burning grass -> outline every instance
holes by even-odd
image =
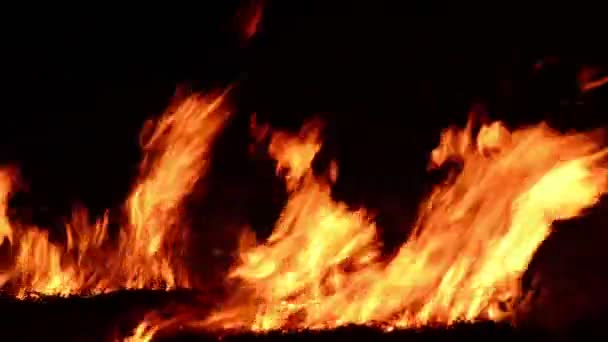
[[[326,331],[303,330],[295,332],[284,332],[278,331],[262,333],[245,333],[222,336],[222,341],[230,341],[234,342],[245,341],[339,341],[355,340],[368,341],[443,341],[466,340],[480,338],[501,341],[511,341],[516,339],[535,340],[546,340],[547,336],[539,332],[517,330],[508,325],[490,322],[481,322],[479,323],[464,323],[455,325],[448,328],[442,327],[428,327],[417,329],[405,329],[388,332],[375,327],[361,326],[348,326]],[[195,332],[182,332],[172,336],[159,336],[158,341],[168,342],[175,341],[216,341],[217,337],[213,335],[207,335]]]
[[[215,295],[189,290],[160,291],[156,290],[125,290],[92,297],[72,296],[68,297],[48,296],[23,300],[8,296],[0,296],[0,328],[5,339],[24,341],[56,340],[69,341],[116,341],[129,334],[148,311],[176,305],[190,305],[194,302],[201,303],[200,297],[215,298]],[[596,337],[605,336],[603,330],[608,314],[587,317],[576,324],[558,331],[549,332],[538,327],[529,325],[515,326],[507,322],[480,321],[476,322],[460,322],[447,327],[441,324],[422,326],[417,328],[386,330],[381,322],[365,325],[349,325],[330,330],[313,330],[301,329],[290,331],[249,332],[245,331],[224,331],[220,333],[188,328],[160,332],[153,340],[158,342],[199,341],[230,341],[234,342],[269,341],[325,341],[348,340],[380,341],[453,341],[477,339],[503,341],[523,340],[527,341],[570,340],[580,340],[582,335]],[[213,307],[211,298],[207,308]],[[202,310],[204,305],[200,304],[197,309]]]
[[[195,298],[200,298],[202,293],[189,290],[162,291],[156,290],[125,290],[92,297],[72,296],[68,297],[48,296],[19,300],[11,296],[0,296],[0,327],[6,340],[37,341],[49,339],[67,341],[114,341],[129,334],[146,312],[168,305],[188,305]],[[390,332],[374,326],[347,326],[328,331],[299,330],[295,331],[274,331],[259,333],[236,331],[231,333],[226,331],[221,334],[187,329],[162,333],[155,337],[154,341],[216,341],[220,338],[224,341],[294,341],[352,339],[392,341],[405,338],[409,341],[449,340],[465,338],[483,337],[501,340],[511,340],[515,338],[533,338],[539,340],[546,336],[537,331],[516,329],[509,324],[489,322],[464,322],[447,328],[441,325],[423,327],[416,329],[395,330]]]
[[[196,185],[205,179],[215,139],[231,115],[225,105],[227,92],[183,98],[155,121],[148,122],[142,131],[142,160],[138,177],[124,203],[117,237],[108,234],[109,216],[91,217],[86,209],[77,208],[66,225],[64,242],[51,241],[46,228],[13,223],[7,215],[8,201],[18,185],[17,170],[11,166],[0,169],[0,246],[7,251],[0,277],[0,328],[6,340],[120,340],[127,337],[130,342],[185,340],[334,340],[338,339],[393,340],[444,340],[480,338],[498,340],[529,339],[547,340],[550,336],[524,325],[526,311],[535,303],[520,281],[539,246],[550,236],[554,222],[579,217],[608,190],[605,143],[593,132],[561,134],[542,123],[513,130],[499,122],[480,125],[471,119],[465,128],[452,127],[444,130],[438,147],[431,151],[430,169],[459,165],[421,202],[413,232],[393,256],[383,256],[376,219],[364,209],[353,209],[331,197],[332,186],[339,174],[335,163],[322,175],[314,173],[311,166],[322,146],[322,123],[312,120],[298,132],[278,131],[267,126],[251,125],[256,144],[267,145],[268,154],[276,161],[277,175],[283,179],[289,198],[267,241],[261,241],[245,226],[234,263],[229,269],[221,292],[206,291],[195,280],[185,261],[189,227],[183,204]],[[249,40],[259,29],[263,2],[254,1],[249,11],[244,11],[243,40]],[[581,77],[581,91],[587,92],[606,85],[607,78],[591,79]],[[573,337],[579,330],[573,325],[567,329]],[[591,320],[600,330],[603,323]]]
[[[210,296],[190,295],[188,304],[151,305],[131,341],[148,341],[158,334],[172,334],[184,328],[222,334],[229,331],[264,333],[289,329],[301,331],[338,329],[335,333],[352,331],[352,325],[382,327],[385,332],[440,324],[448,327],[461,322],[492,321],[512,321],[520,308],[528,305],[520,280],[539,245],[549,236],[554,221],[572,219],[595,204],[607,189],[608,170],[604,160],[606,151],[594,133],[560,133],[543,124],[511,130],[500,122],[477,126],[473,119],[464,129],[453,127],[444,131],[439,145],[431,154],[431,168],[444,167],[450,161],[459,165],[442,184],[438,184],[421,205],[412,235],[390,259],[382,256],[375,219],[364,210],[354,210],[331,197],[331,185],[339,175],[336,163],[322,175],[315,174],[310,167],[322,145],[322,122],[308,122],[300,132],[276,131],[265,125],[251,125],[257,144],[268,144],[268,154],[276,160],[277,172],[284,180],[289,197],[269,239],[260,243],[253,232],[245,229],[239,244],[238,258],[225,279],[231,290],[225,298],[213,298],[213,306],[209,305]],[[140,175],[124,207],[124,223],[116,240],[108,237],[106,216],[94,220],[83,210],[76,211],[66,227],[66,244],[51,242],[43,228],[14,225],[6,216],[7,202],[15,182],[13,169],[0,173],[0,235],[11,246],[9,269],[0,273],[0,287],[16,297],[29,299],[21,305],[31,303],[30,293],[63,296],[117,293],[87,300],[111,302],[122,296],[121,289],[197,289],[183,259],[188,231],[182,203],[206,173],[214,139],[228,118],[224,93],[212,96],[194,95],[176,104],[156,122],[146,126],[142,135],[143,158]],[[69,305],[45,296],[36,300],[43,307]],[[81,299],[71,297],[64,303],[78,303]]]
[[[53,296],[41,296],[18,299],[13,296],[4,295],[0,297],[0,329],[5,340],[23,341],[57,340],[68,341],[113,341],[129,333],[146,312],[171,304],[189,302],[195,294],[187,290],[174,291],[150,290],[124,290],[106,294],[89,297],[83,297],[76,295],[67,297]]]
[[[8,300],[4,306],[21,310],[40,310],[39,320],[45,321],[55,336],[64,336],[57,328],[64,322],[75,323],[85,329],[78,339],[90,340],[92,336],[106,336],[111,324],[103,318],[89,322],[87,317],[115,316],[120,337],[130,335],[121,328],[122,317],[141,319],[130,341],[150,341],[154,336],[173,335],[183,329],[223,335],[228,331],[257,333],[258,338],[280,338],[284,336],[330,338],[344,334],[375,334],[379,329],[390,335],[430,334],[434,331],[459,332],[462,321],[475,332],[502,325],[479,325],[476,321],[511,322],[529,303],[520,281],[538,247],[550,235],[553,222],[575,218],[594,205],[608,189],[605,149],[595,132],[562,134],[542,124],[512,130],[500,122],[479,125],[472,119],[465,128],[452,127],[444,130],[438,147],[432,151],[430,169],[458,165],[441,184],[437,184],[420,207],[412,234],[393,257],[383,256],[375,220],[365,209],[353,209],[331,197],[332,184],[339,175],[335,162],[323,175],[314,173],[311,166],[322,146],[323,124],[316,120],[305,124],[299,132],[280,131],[254,122],[251,129],[257,144],[268,146],[268,154],[276,161],[277,173],[284,181],[289,198],[268,240],[260,242],[252,231],[244,229],[235,260],[224,282],[230,285],[227,296],[194,293],[203,289],[192,282],[192,275],[184,260],[188,229],[183,202],[206,174],[214,140],[230,116],[225,107],[226,92],[207,96],[195,95],[178,102],[156,121],[145,126],[142,135],[143,158],[138,179],[124,205],[123,220],[117,239],[109,238],[107,216],[92,219],[84,209],[77,210],[65,228],[67,239],[64,243],[52,242],[43,228],[17,225],[7,218],[7,203],[16,183],[14,168],[0,171],[0,240],[9,246],[8,268],[0,273],[0,289],[24,301]],[[13,314],[5,320],[11,325],[30,318]],[[179,292],[165,292],[181,288],[192,289],[181,304]],[[98,302],[100,311],[89,316],[77,310],[96,307]],[[456,328],[423,330],[416,328],[440,324]],[[159,289],[163,295],[152,292],[122,292],[126,290]],[[132,309],[118,305],[119,298],[134,305]],[[281,335],[272,331],[297,330],[297,334]],[[63,301],[54,299],[52,295],[70,297]],[[374,325],[372,330],[352,327]],[[43,295],[33,300],[31,293]],[[247,338],[247,333],[232,338]]]

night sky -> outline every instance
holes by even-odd
[[[239,25],[246,3],[226,0],[212,5],[205,1],[200,9],[179,8],[161,9],[153,14],[120,14],[94,19],[90,16],[25,18],[9,32],[5,45],[3,117],[0,126],[0,161],[19,166],[27,189],[13,198],[13,211],[23,212],[19,215],[48,226],[69,213],[72,204],[80,201],[95,212],[120,206],[130,187],[139,162],[138,133],[145,119],[161,114],[178,87],[205,92],[238,81],[232,100],[238,113],[223,135],[215,159],[210,181],[193,195],[192,214],[195,231],[211,240],[234,241],[235,232],[247,221],[266,234],[284,201],[282,185],[274,176],[274,166],[268,161],[248,158],[248,122],[251,112],[279,127],[296,128],[307,118],[318,114],[328,123],[324,158],[337,159],[341,173],[334,195],[354,206],[364,205],[376,211],[389,246],[402,241],[419,199],[432,180],[425,170],[428,154],[438,141],[440,130],[451,124],[464,124],[471,107],[514,125],[546,120],[563,129],[603,126],[608,113],[606,89],[580,95],[576,78],[585,67],[605,72],[606,52],[600,39],[600,23],[590,19],[583,24],[526,8],[505,12],[503,16],[483,15],[466,8],[440,8],[429,4],[400,6],[380,2],[266,1],[260,30],[250,41],[243,41]],[[231,213],[231,222],[226,223],[226,212]]]

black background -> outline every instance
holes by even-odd
[[[59,218],[69,214],[72,203],[81,202],[98,214],[104,209],[120,207],[132,184],[139,163],[138,134],[145,119],[161,114],[179,86],[197,91],[211,90],[238,81],[233,100],[238,113],[221,138],[209,182],[197,188],[192,201],[193,228],[199,238],[192,242],[204,260],[211,257],[209,244],[230,247],[243,224],[250,223],[259,231],[267,234],[286,197],[271,162],[248,158],[248,122],[251,112],[279,127],[298,128],[305,118],[320,114],[328,124],[324,157],[336,159],[341,171],[334,195],[354,206],[364,206],[376,211],[388,247],[402,241],[419,199],[431,181],[426,172],[427,156],[438,140],[440,130],[451,124],[464,124],[469,110],[474,107],[513,126],[547,120],[560,129],[604,126],[607,106],[604,88],[583,95],[578,91],[577,76],[585,68],[605,69],[606,54],[601,22],[591,17],[592,9],[556,14],[545,7],[517,7],[441,6],[426,2],[402,4],[384,2],[266,1],[258,34],[246,42],[239,31],[249,3],[233,1],[199,3],[197,7],[147,8],[128,10],[63,12],[62,17],[42,11],[36,16],[28,12],[4,24],[3,101],[0,128],[0,160],[6,165],[19,165],[27,190],[14,197],[12,207],[15,217],[52,227]]]

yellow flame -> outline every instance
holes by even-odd
[[[142,146],[144,157],[139,178],[126,204],[127,224],[122,227],[117,241],[110,241],[108,234],[108,215],[92,222],[87,211],[81,208],[75,209],[70,222],[66,226],[66,244],[51,241],[46,230],[35,227],[12,226],[7,216],[7,203],[11,188],[12,172],[8,169],[0,172],[0,241],[8,240],[14,253],[14,259],[9,270],[0,272],[0,289],[13,293],[20,297],[32,295],[52,295],[93,294],[125,288],[164,288],[185,287],[189,285],[188,275],[181,259],[184,247],[181,235],[187,231],[182,218],[182,202],[205,172],[209,162],[212,141],[223,126],[228,114],[221,106],[226,93],[215,96],[191,96],[170,110],[162,116]]]
[[[206,172],[210,155],[211,142],[217,134],[227,118],[227,112],[220,109],[225,93],[213,98],[194,96],[187,99],[173,112],[165,116],[158,122],[152,135],[143,147],[145,157],[142,166],[141,178],[129,199],[127,205],[130,223],[121,236],[119,242],[120,258],[125,274],[130,276],[126,281],[126,286],[139,288],[147,286],[156,279],[162,279],[167,287],[188,286],[185,271],[173,262],[176,255],[183,253],[180,236],[184,231],[182,226],[181,205],[184,197],[190,193],[202,174]],[[141,270],[137,274],[131,271],[136,267]],[[173,273],[181,270],[181,275]]]
[[[309,124],[296,137],[280,131],[274,134],[268,149],[285,175],[290,198],[272,234],[265,243],[252,247],[247,233],[239,261],[228,277],[243,284],[240,291],[217,311],[206,317],[196,317],[195,310],[173,319],[173,323],[214,330],[237,329],[260,331],[279,329],[325,329],[347,324],[381,324],[388,329],[436,323],[450,324],[460,320],[490,319],[497,320],[507,318],[520,295],[519,280],[537,248],[548,235],[553,221],[577,216],[584,208],[593,205],[606,190],[607,170],[599,162],[604,153],[589,134],[559,134],[543,124],[510,132],[500,121],[482,127],[475,137],[470,121],[464,131],[453,127],[444,132],[439,146],[432,153],[434,167],[442,167],[448,159],[460,161],[462,168],[434,190],[420,208],[418,221],[410,238],[392,259],[382,260],[374,224],[362,210],[352,210],[330,198],[330,185],[313,175],[309,165],[320,148],[319,131]],[[147,319],[144,323],[151,327],[161,322]]]
[[[9,196],[12,189],[12,182],[13,172],[9,169],[4,170],[0,170],[0,244],[1,246],[6,238],[11,244],[13,240],[13,234],[11,226],[7,216],[8,202]]]
[[[364,210],[355,210],[331,198],[331,182],[337,177],[334,163],[329,177],[316,177],[310,166],[321,147],[319,122],[308,123],[297,135],[272,131],[268,153],[277,160],[278,171],[283,177],[290,197],[268,240],[258,245],[249,231],[243,236],[238,261],[229,273],[229,280],[242,285],[220,309],[200,317],[196,308],[186,309],[167,319],[149,315],[129,339],[150,341],[158,331],[180,325],[209,329],[240,329],[263,331],[278,329],[325,329],[348,324],[380,324],[387,329],[437,323],[450,324],[458,320],[507,319],[521,294],[518,281],[539,245],[549,234],[553,221],[571,218],[593,205],[606,190],[607,171],[602,160],[606,153],[589,133],[560,134],[543,124],[511,131],[500,122],[483,125],[475,135],[471,120],[463,130],[453,127],[443,132],[439,146],[431,152],[432,167],[446,167],[448,160],[460,163],[459,171],[453,170],[447,180],[436,186],[421,206],[410,237],[392,258],[383,258],[374,221]],[[117,242],[108,236],[108,215],[94,221],[84,208],[76,208],[66,228],[66,243],[53,242],[45,229],[13,225],[6,215],[14,174],[10,168],[0,171],[0,241],[10,243],[13,259],[8,270],[0,272],[0,288],[23,298],[33,293],[53,295],[92,294],[124,288],[171,288],[190,285],[188,271],[183,264],[184,232],[183,201],[207,170],[212,142],[229,115],[222,107],[225,93],[214,97],[192,96],[167,112],[156,124],[143,145],[144,158],[136,185],[125,205],[126,224],[121,227]],[[266,128],[256,132],[259,139],[271,131]]]

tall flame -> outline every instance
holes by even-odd
[[[52,240],[46,229],[15,224],[8,219],[7,211],[9,198],[14,186],[15,170],[11,168],[0,169],[0,247],[9,246],[10,252],[9,266],[0,271],[0,291],[23,297],[31,295],[51,295],[94,294],[126,288],[161,288],[190,287],[190,277],[184,263],[186,226],[183,211],[184,199],[191,193],[195,185],[206,174],[213,141],[229,116],[223,105],[227,91],[207,96],[195,95],[187,98],[171,108],[158,120],[149,124],[144,132],[142,145],[143,159],[136,183],[124,206],[123,216],[117,238],[109,233],[109,214],[93,220],[85,208],[76,207],[70,220],[65,226],[65,243]],[[251,38],[259,28],[262,16],[263,2],[255,0],[243,9],[239,25],[245,39]]]
[[[186,231],[182,217],[182,202],[206,171],[210,154],[210,145],[227,118],[227,112],[221,107],[225,94],[214,96],[192,96],[170,110],[158,121],[153,131],[142,145],[144,158],[136,185],[126,203],[126,223],[121,227],[117,241],[113,241],[108,234],[108,215],[93,221],[85,209],[77,208],[66,226],[66,244],[50,241],[47,230],[36,227],[24,227],[11,225],[6,212],[11,186],[12,172],[5,170],[0,172],[0,241],[8,240],[14,257],[9,269],[0,273],[0,289],[12,292],[21,297],[34,293],[48,295],[93,294],[125,288],[169,288],[189,286],[189,279],[181,258],[184,247],[181,237]]]
[[[283,132],[274,132],[268,148],[285,177],[289,199],[273,232],[266,242],[256,245],[249,231],[244,236],[239,260],[228,276],[240,286],[233,298],[209,315],[198,316],[192,308],[166,321],[152,314],[141,324],[132,340],[149,340],[160,329],[169,329],[174,323],[212,330],[240,329],[258,331],[281,329],[325,329],[347,324],[380,324],[389,329],[437,323],[449,324],[461,320],[489,319],[496,320],[507,319],[522,295],[519,280],[537,248],[550,233],[552,222],[577,216],[584,209],[593,205],[606,190],[608,171],[601,163],[605,153],[590,134],[560,134],[544,124],[511,131],[500,122],[482,126],[477,134],[473,134],[473,121],[465,129],[451,128],[443,132],[439,146],[432,153],[431,167],[444,167],[449,159],[455,161],[462,167],[435,188],[420,207],[418,220],[409,239],[391,259],[382,258],[373,220],[361,210],[353,210],[331,198],[329,182],[312,174],[310,165],[320,147],[318,126],[307,124],[296,137]]]
[[[13,240],[13,234],[10,223],[7,216],[8,202],[9,196],[12,189],[12,182],[13,172],[9,168],[4,170],[0,170],[0,244],[1,246],[6,238],[11,244]]]
[[[227,112],[219,108],[226,93],[214,98],[198,97],[190,97],[178,106],[176,110],[159,121],[152,135],[143,147],[145,157],[142,164],[140,180],[129,198],[127,203],[129,222],[128,229],[122,230],[119,242],[120,260],[124,275],[129,275],[125,282],[128,287],[142,287],[149,286],[150,280],[161,279],[168,287],[187,286],[187,280],[184,271],[179,264],[174,264],[174,258],[183,252],[183,241],[179,237],[184,231],[182,225],[181,207],[184,197],[189,194],[208,166],[211,142],[217,134],[227,118]],[[134,265],[139,272],[134,273]],[[181,275],[174,273],[180,271]]]

